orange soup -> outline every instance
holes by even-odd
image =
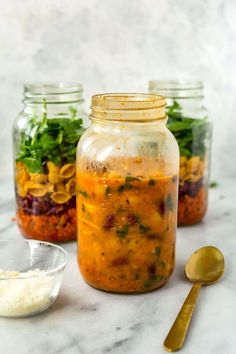
[[[151,178],[128,174],[123,177],[101,171],[97,174],[89,171],[83,172],[78,171],[77,176],[78,189],[77,194],[78,236],[78,261],[82,275],[87,283],[95,287],[106,291],[127,293],[132,292],[144,292],[158,288],[167,282],[174,268],[175,258],[175,247],[177,200],[177,188],[178,177],[173,175],[160,176],[160,173],[152,174]]]

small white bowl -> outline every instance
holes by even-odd
[[[32,240],[2,240],[0,243],[0,316],[9,317],[28,317],[42,312],[49,308],[56,299],[58,295],[67,261],[67,252],[61,247],[47,242]]]

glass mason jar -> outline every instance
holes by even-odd
[[[16,208],[16,216],[18,225],[23,235],[28,238],[53,242],[62,242],[76,239],[76,191],[75,168],[76,148],[78,141],[84,130],[85,114],[82,107],[82,85],[75,83],[33,83],[24,85],[24,106],[22,111],[17,117],[13,129]]]
[[[212,125],[203,102],[203,83],[198,81],[166,81],[158,80],[149,82],[149,91],[152,93],[159,93],[165,95],[167,99],[167,108],[166,112],[169,118],[168,119],[167,127],[174,135],[178,143],[180,151],[179,195],[178,208],[178,225],[191,225],[200,222],[203,218],[207,210],[210,158]]]
[[[86,282],[95,287],[106,291],[123,293],[142,292],[153,290],[165,284],[168,280],[174,268],[175,258],[175,239],[177,219],[177,207],[179,156],[178,146],[174,137],[166,127],[165,98],[157,95],[139,94],[100,94],[92,97],[92,111],[90,117],[92,124],[83,136],[78,145],[77,152],[77,202],[78,224],[78,261],[81,272]]]

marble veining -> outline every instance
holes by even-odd
[[[143,354],[165,353],[162,347],[163,341],[191,286],[185,278],[183,271],[185,261],[193,251],[202,246],[211,244],[220,248],[226,257],[226,268],[225,275],[219,283],[202,289],[187,341],[181,353],[186,354],[235,354],[236,348],[235,330],[236,326],[236,259],[235,255],[236,243],[236,207],[235,203],[236,195],[235,182],[232,178],[223,182],[216,188],[210,190],[210,207],[206,218],[202,223],[193,227],[178,228],[176,267],[174,274],[167,285],[157,291],[141,295],[121,295],[105,293],[90,287],[83,281],[78,269],[76,259],[76,243],[63,244],[69,255],[69,261],[65,274],[59,298],[49,310],[35,317],[23,319],[8,319],[0,318],[0,353],[9,354],[15,354],[16,350],[18,354],[41,354],[45,352],[52,354]],[[21,237],[14,220],[13,186],[10,179],[6,179],[0,186],[1,203],[0,234],[0,239],[17,239]]]

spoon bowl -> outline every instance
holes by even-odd
[[[199,282],[203,285],[211,284],[216,282],[223,275],[224,271],[224,256],[218,248],[211,246],[206,246],[201,248],[194,252],[188,260],[185,267],[185,272],[187,277],[190,281],[194,283]]]
[[[195,307],[200,290],[202,285],[209,285],[216,282],[223,275],[225,263],[223,254],[216,247],[210,246],[206,246],[195,251],[186,263],[185,270],[186,275],[189,280],[194,283],[183,305],[164,342],[164,347],[167,351],[172,352],[181,349],[184,343]]]

